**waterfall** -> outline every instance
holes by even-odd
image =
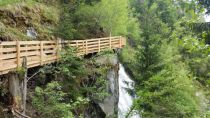
[[[133,89],[133,87],[134,83],[127,74],[122,64],[120,64],[119,75],[119,95],[118,110],[118,118],[125,118],[126,114],[129,112],[131,105],[132,107],[133,100],[134,98],[129,94],[127,90],[129,89]],[[136,114],[132,114],[128,117],[131,118],[140,118],[140,116]]]

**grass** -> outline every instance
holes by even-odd
[[[37,40],[51,40],[51,38],[54,34],[56,28],[59,21],[60,15],[60,11],[59,4],[53,5],[47,4],[42,2],[38,2],[35,0],[0,0],[0,8],[6,12],[10,12],[13,14],[17,14],[15,13],[21,14],[21,17],[25,17],[29,22],[30,26],[34,28],[38,34]],[[28,29],[28,26],[24,24],[20,24],[23,21],[18,21],[19,25],[15,26],[7,19],[11,19],[10,16],[5,15],[5,16],[0,17],[0,37],[8,37],[8,39],[15,40],[31,40],[26,34],[26,29]],[[31,10],[26,10],[29,9]]]
[[[13,39],[18,40],[16,39],[21,40],[29,40],[31,39],[27,36],[25,35],[27,34],[22,33],[19,29],[15,28],[14,28],[8,27],[10,28],[6,28],[6,31],[5,36],[11,37]]]
[[[4,6],[11,5],[13,4],[23,2],[28,4],[26,5],[32,5],[38,2],[35,1],[37,0],[0,0],[0,6]]]
[[[0,0],[0,6],[8,5],[9,4],[13,3],[20,2],[20,0]]]
[[[9,4],[18,3],[16,2],[21,2],[21,0],[0,0],[0,6],[4,6]]]

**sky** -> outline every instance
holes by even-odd
[[[210,15],[206,15],[205,18],[205,20],[206,22],[210,22]]]

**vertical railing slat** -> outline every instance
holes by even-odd
[[[112,40],[111,42],[111,35],[109,38],[109,47],[111,51],[112,47],[111,48],[112,45],[111,44]]]
[[[17,56],[17,67],[20,67],[21,64],[20,59],[20,42],[18,40],[16,43]]]
[[[1,52],[2,48],[3,50],[3,45],[2,47],[1,43],[0,41],[0,56],[1,58],[3,56],[3,52]],[[0,67],[3,67],[3,60],[0,58]]]
[[[79,54],[79,53],[78,50],[79,52],[78,47],[78,41],[76,41],[76,53]]]
[[[85,54],[84,41],[81,43],[83,43],[82,50],[82,54]]]
[[[101,49],[100,38],[98,41],[98,52],[102,51],[99,49]]]
[[[120,36],[119,40],[120,40],[119,44],[119,48],[122,48],[122,38]]]
[[[60,56],[59,52],[61,51],[61,45],[60,47],[61,41],[61,39],[57,39],[56,46],[56,57],[58,61],[60,57],[58,56]]]
[[[88,53],[88,43],[87,45],[88,41],[86,39],[85,44],[86,42],[86,46],[85,51],[87,55]]]
[[[76,48],[78,48],[78,41],[76,41]]]
[[[44,57],[43,48],[43,41],[40,41],[40,65],[43,65],[43,55]]]

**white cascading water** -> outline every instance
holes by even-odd
[[[125,118],[130,109],[131,105],[132,107],[133,100],[134,98],[127,92],[126,88],[129,89],[133,89],[134,82],[133,82],[127,74],[122,64],[120,64],[119,75],[119,95],[118,110],[118,118]],[[135,114],[131,114],[130,116],[129,114],[129,118],[140,118],[139,115]]]

